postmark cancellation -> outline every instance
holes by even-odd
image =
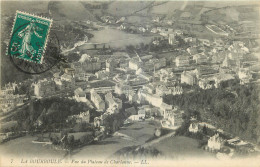
[[[13,27],[12,29],[10,42],[8,50],[8,54],[13,57],[27,61],[42,64],[46,47],[48,39],[49,32],[52,24],[52,19],[50,19],[38,16],[24,12],[18,11],[16,11],[16,15],[14,21]]]

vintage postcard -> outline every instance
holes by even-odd
[[[86,167],[101,166],[139,167],[162,166],[242,166],[260,166],[260,49],[260,1],[173,1],[145,0],[127,1],[88,0],[30,1],[25,0],[19,1],[1,0],[1,38],[0,115],[0,167],[33,166],[82,166]]]

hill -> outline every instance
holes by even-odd
[[[85,4],[79,1],[51,1],[53,2],[49,2],[48,7],[49,12],[55,21],[56,20],[61,20],[65,19],[70,20],[83,21],[87,20],[96,21],[96,19],[93,13],[91,12],[86,8],[85,9],[85,5],[88,6],[88,4]]]
[[[108,9],[105,11],[109,14],[115,16],[128,16],[132,14],[141,10],[143,10],[147,8],[147,7],[153,3],[153,1],[130,1],[132,2],[125,1],[121,2],[117,1],[115,1],[108,5]]]

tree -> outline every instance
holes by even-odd
[[[19,92],[17,86],[15,86],[14,95],[19,94]]]
[[[68,144],[70,148],[73,147],[75,139],[74,140],[74,135],[69,135],[68,138]]]
[[[143,50],[145,46],[143,42],[140,43],[140,48]]]
[[[204,125],[202,129],[203,134],[207,135],[208,134],[207,127]]]

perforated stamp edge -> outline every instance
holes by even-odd
[[[29,60],[17,57],[16,58],[26,61],[35,63],[42,64],[44,57],[44,56],[46,49],[48,41],[50,31],[53,21],[52,19],[42,16],[34,15],[36,14],[31,14],[27,12],[24,12],[17,10],[16,13],[13,23],[12,28],[10,35],[10,41],[11,41],[12,36],[14,31],[14,28],[16,21],[18,13],[21,14],[27,15],[32,17],[42,19],[50,22],[49,28],[47,34],[45,41],[44,48],[43,46],[43,51],[40,62],[39,63],[34,61]],[[7,46],[6,54],[8,55],[9,52],[8,51],[10,42],[9,42],[9,44]]]

